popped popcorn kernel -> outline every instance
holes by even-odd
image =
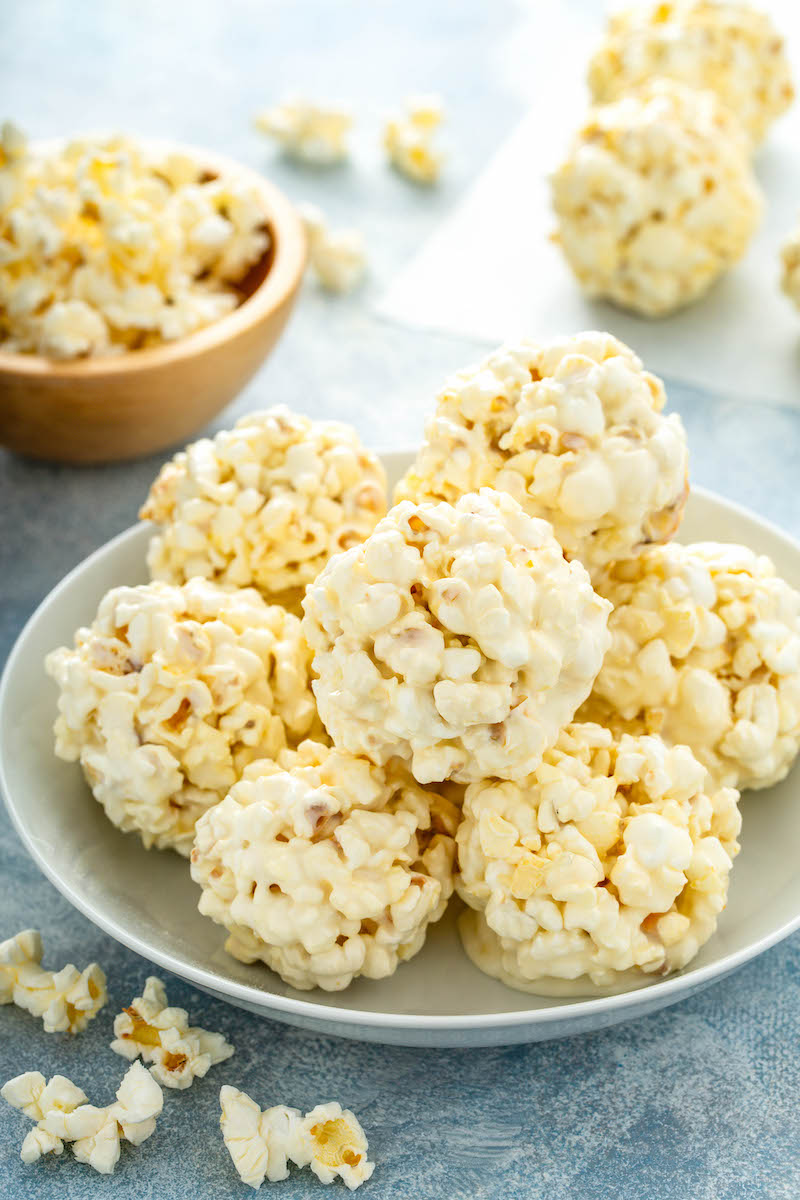
[[[328,165],[343,161],[349,154],[347,136],[353,123],[351,113],[343,107],[317,103],[298,95],[291,95],[273,107],[260,112],[255,119],[256,128],[275,140],[289,157],[317,165]]]
[[[787,237],[781,248],[781,265],[782,269],[781,282],[781,287],[784,293],[792,300],[796,307],[800,309],[800,227]]]
[[[37,930],[25,930],[0,944],[0,1005],[11,1003],[42,1019],[45,1032],[75,1032],[83,1031],[107,1001],[106,976],[98,964],[92,963],[80,972],[70,963],[55,973],[42,968],[43,945]]]
[[[383,137],[384,147],[392,166],[400,173],[417,183],[430,185],[438,180],[445,157],[435,146],[435,136],[444,118],[442,102],[437,96],[408,97],[401,111],[390,116],[386,122]]]
[[[368,1142],[362,1127],[351,1110],[343,1110],[337,1102],[317,1106],[306,1115],[299,1127],[300,1142],[309,1158],[308,1166],[323,1183],[332,1183],[338,1176],[350,1190],[354,1190],[373,1175],[375,1164],[368,1160]]]
[[[325,290],[340,294],[352,291],[362,281],[366,268],[366,252],[362,235],[356,230],[330,231],[323,213],[316,205],[304,204],[299,209],[308,239],[310,265],[319,283]]]

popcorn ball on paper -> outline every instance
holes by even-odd
[[[706,770],[685,745],[669,749],[660,738],[623,736],[618,740],[597,724],[574,724],[565,728],[534,774],[518,782],[488,780],[468,787],[464,804],[464,818],[457,835],[460,872],[456,883],[460,895],[477,913],[466,920],[463,932],[466,949],[480,968],[521,990],[568,993],[591,985],[616,988],[684,967],[713,933],[727,897],[728,879],[741,825],[735,789],[711,787]]]
[[[742,546],[714,543],[656,547],[631,562],[614,564],[596,585],[615,607],[608,621],[612,644],[583,713],[590,719],[659,733],[668,743],[688,745],[718,783],[743,789],[769,787],[786,776],[800,748],[800,594],[777,576],[772,561]]]
[[[608,334],[589,332],[543,344],[531,340],[500,347],[480,363],[457,373],[440,393],[415,463],[397,487],[395,499],[456,501],[459,496],[487,485],[513,496],[530,516],[547,519],[568,558],[579,560],[592,572],[610,561],[637,554],[643,546],[668,540],[679,526],[688,492],[688,450],[680,416],[662,414],[666,398],[661,380],[645,371],[633,351]]]
[[[366,254],[363,236],[356,230],[330,230],[322,211],[314,205],[306,204],[299,209],[305,227],[309,246],[309,259],[312,270],[321,286],[328,291],[341,294],[352,291],[362,280],[366,267]]]
[[[794,92],[783,40],[768,16],[747,4],[720,0],[678,0],[625,10],[611,17],[607,34],[589,66],[589,85],[595,102],[610,102],[657,76],[676,80],[695,88],[712,90],[743,125],[753,143],[761,142],[773,120],[784,112],[793,100]]]
[[[97,963],[92,963],[81,972],[70,963],[57,972],[46,971],[41,964],[43,950],[41,936],[37,930],[25,930],[0,944],[0,1005],[12,1003],[42,1020],[46,1032],[81,1032],[107,1002],[106,976]]]
[[[433,790],[423,791],[396,760],[383,768],[344,752],[306,741],[296,753],[284,753],[281,768],[270,762],[252,764],[224,801],[199,820],[191,862],[192,877],[202,888],[199,910],[229,931],[225,949],[244,962],[263,961],[296,989],[343,990],[355,977],[384,978],[421,949],[429,924],[441,918],[453,889],[454,836],[460,814],[453,803]]]
[[[416,779],[423,783],[452,779],[465,784],[492,775],[517,779],[531,772],[590,690],[608,644],[607,619],[609,608],[594,592],[583,566],[566,561],[548,523],[527,516],[511,496],[485,488],[448,504],[400,502],[363,544],[334,557],[306,592],[303,631],[314,652],[314,689],[322,719],[335,745],[383,764],[395,755],[407,760]]]
[[[289,157],[317,165],[328,165],[342,161],[348,156],[347,136],[353,122],[349,111],[341,107],[316,103],[296,95],[288,97],[272,108],[265,110],[256,117],[256,127],[275,140]]]
[[[620,306],[650,316],[661,316],[692,302],[743,255],[761,217],[762,197],[749,163],[746,141],[736,120],[710,91],[697,91],[668,79],[657,79],[611,103],[594,108],[573,141],[568,157],[551,178],[552,200],[558,223],[557,240],[586,295],[607,298]]]
[[[309,677],[310,653],[302,637],[299,620],[278,606],[269,606],[254,589],[232,591],[197,577],[180,587],[159,583],[114,589],[104,597],[92,626],[76,631],[74,648],[63,647],[48,655],[45,668],[59,686],[59,716],[55,724],[56,754],[67,761],[79,761],[90,787],[111,821],[125,832],[137,831],[146,847],[173,848],[188,856],[198,815],[223,798],[249,761],[274,756],[287,745],[296,745],[315,726],[316,712]]]
[[[192,444],[162,468],[139,515],[162,526],[150,545],[147,564],[154,578],[178,583],[196,575],[238,587],[255,586],[270,598],[297,606],[304,587],[315,577],[332,554],[363,541],[386,511],[386,483],[383,468],[376,456],[362,446],[353,428],[336,422],[316,421],[278,407],[244,416],[233,429]]]
[[[432,184],[438,180],[445,157],[436,147],[435,140],[437,132],[444,118],[441,100],[437,96],[410,97],[400,112],[391,116],[386,122],[384,130],[384,147],[392,166],[400,173],[417,183]]]

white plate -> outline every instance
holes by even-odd
[[[112,586],[146,581],[145,549],[150,530],[142,524],[120,535],[87,559],[55,588],[26,625],[11,655],[0,688],[0,778],[11,817],[28,850],[49,879],[87,917],[135,952],[221,998],[254,1012],[322,1032],[387,1043],[440,1046],[488,1045],[540,1040],[592,1030],[656,1011],[718,979],[785,937],[800,925],[800,808],[797,775],[777,787],[745,797],[742,850],[734,869],[729,903],[716,934],[685,972],[622,995],[570,1000],[540,999],[510,990],[479,972],[461,952],[453,912],[433,929],[422,952],[387,981],[358,981],[342,994],[295,992],[264,967],[242,965],[223,952],[224,931],[196,912],[197,891],[184,860],[172,853],[146,852],[134,835],[123,835],[109,823],[87,789],[78,766],[54,758],[51,732],[57,693],[41,668],[46,652],[71,640],[76,627],[91,621],[101,596]],[[743,542],[771,556],[781,574],[800,588],[800,545],[749,513],[700,489],[692,492],[681,534],[683,540],[711,539]],[[411,460],[408,451],[382,455],[393,481]]]

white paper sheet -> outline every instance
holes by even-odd
[[[544,338],[588,328],[608,329],[637,350],[649,368],[662,375],[732,397],[800,404],[800,314],[780,290],[780,243],[800,217],[800,101],[780,120],[754,162],[766,200],[763,222],[744,259],[695,304],[671,317],[655,320],[636,317],[607,304],[585,300],[557,248],[547,238],[554,226],[546,177],[563,157],[570,135],[585,113],[586,94],[580,83],[594,31],[583,23],[576,55],[541,74],[541,62],[548,60],[548,46],[539,41],[538,68],[528,74],[531,111],[499,150],[466,197],[390,287],[378,306],[380,314],[406,324],[437,329],[494,343],[524,335]],[[800,13],[795,2],[770,6],[794,53],[795,80],[800,86]],[[530,30],[514,40],[514,61],[521,62]],[[569,41],[549,31],[562,56]]]

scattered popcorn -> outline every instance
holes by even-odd
[[[220,1093],[221,1116],[220,1121],[224,1141],[236,1169],[243,1182],[257,1190],[266,1179],[277,1182],[288,1177],[288,1161],[302,1168],[308,1165],[321,1182],[328,1184],[338,1177],[353,1191],[373,1175],[375,1164],[367,1160],[368,1146],[366,1135],[354,1114],[337,1103],[318,1105],[303,1118],[298,1110],[279,1106],[262,1111],[248,1095],[229,1086],[223,1086]]]
[[[362,235],[356,230],[330,231],[322,211],[312,204],[301,205],[300,212],[308,238],[310,264],[321,286],[330,292],[345,293],[354,289],[362,280],[366,265],[366,253]]]
[[[383,768],[344,752],[306,741],[296,753],[285,751],[279,765],[269,762],[251,764],[223,802],[212,809],[198,822],[191,862],[192,878],[203,888],[199,910],[229,930],[226,950],[244,963],[262,960],[295,989],[343,990],[357,975],[383,979],[422,948],[428,926],[442,916],[453,888],[454,834],[461,814],[454,804],[434,791],[420,789],[396,760]]]
[[[443,119],[442,102],[437,96],[408,98],[401,112],[392,116],[387,120],[384,131],[384,146],[393,168],[419,184],[434,184],[438,179],[445,156],[434,145],[435,134]]]
[[[323,721],[336,746],[385,764],[395,754],[408,761],[414,777],[422,783],[446,780],[467,783],[493,775],[519,779],[530,772],[590,690],[608,644],[607,605],[595,595],[583,566],[566,562],[547,522],[528,517],[510,495],[485,488],[449,504],[399,503],[362,544],[333,557],[305,594],[303,631],[314,652],[314,689]]]
[[[661,381],[647,372],[631,350],[608,334],[589,332],[543,344],[531,340],[499,348],[477,365],[458,372],[441,391],[416,461],[395,490],[395,499],[456,501],[460,495],[487,486],[511,494],[530,516],[548,520],[568,559],[579,559],[591,572],[614,559],[638,553],[645,544],[669,540],[679,525],[687,496],[688,454],[681,417],[661,415],[666,398]]]
[[[44,666],[60,687],[58,719],[55,726],[57,756],[80,762],[90,788],[112,822],[125,832],[137,831],[146,847],[173,848],[188,856],[198,816],[224,796],[250,760],[275,756],[286,744],[295,745],[318,725],[309,674],[310,653],[302,638],[298,619],[278,606],[268,606],[255,589],[229,590],[198,577],[179,587],[160,583],[112,589],[102,600],[93,625],[76,631],[74,648],[61,648],[48,655]]]
[[[552,177],[552,200],[559,224],[557,240],[587,296],[604,297],[621,306],[650,316],[664,315],[697,299],[726,270],[742,257],[760,218],[763,198],[748,161],[747,146],[737,122],[709,91],[698,92],[667,79],[657,79],[611,103],[594,108],[574,139],[568,158]]]
[[[93,962],[81,972],[70,963],[54,974],[41,966],[43,951],[41,936],[36,930],[25,930],[0,944],[0,1005],[12,1003],[35,1016],[42,1018],[45,1032],[81,1032],[107,1002],[106,977],[99,965]]]
[[[209,1032],[197,1027],[190,1027],[186,1010],[168,1006],[164,985],[157,977],[148,977],[142,995],[136,998],[114,1020],[115,1040],[111,1042],[111,1049],[131,1061],[141,1056],[145,1063],[153,1063],[149,1070],[157,1082],[166,1087],[184,1089],[190,1086],[195,1078],[205,1076],[210,1067],[230,1058],[235,1051],[222,1034]]]
[[[692,87],[711,90],[744,126],[754,144],[762,141],[771,122],[788,108],[795,96],[784,45],[769,16],[745,4],[723,0],[676,0],[622,11],[611,18],[605,39],[592,59],[589,68],[589,85],[595,102],[613,101],[656,76],[677,80]]]
[[[770,560],[742,546],[711,543],[653,548],[635,560],[613,564],[596,585],[615,607],[609,619],[611,646],[582,715],[619,728],[659,733],[669,744],[688,744],[716,782],[741,789],[769,787],[786,776],[800,748],[800,594],[778,577]]]
[[[315,578],[332,553],[363,541],[386,510],[386,476],[378,458],[362,446],[354,429],[343,424],[308,419],[281,407],[245,415],[233,429],[196,442],[162,468],[139,515],[163,527],[151,542],[147,563],[154,578],[178,583],[197,575],[237,587],[256,586],[270,599],[297,606],[305,586]]]
[[[781,286],[783,291],[794,303],[796,307],[800,309],[800,227],[792,232],[782,245],[781,252],[782,273]]]
[[[180,154],[149,151],[132,140],[120,137],[72,141],[55,151],[36,151],[8,124],[0,136],[0,349],[64,359],[119,353],[183,337],[229,313],[241,300],[236,286],[270,246],[268,219],[259,190],[240,177],[210,177],[201,164]]]
[[[277,141],[288,157],[318,165],[329,165],[346,159],[348,155],[347,135],[353,122],[350,112],[340,107],[316,104],[301,96],[290,96],[272,108],[265,110],[256,117],[257,128]]]
[[[622,736],[619,740],[596,724],[566,726],[534,775],[515,783],[488,779],[467,788],[463,821],[457,835],[460,873],[456,885],[460,895],[480,916],[464,923],[465,948],[478,966],[520,990],[568,994],[576,985],[618,988],[684,967],[713,933],[727,897],[728,879],[741,825],[735,789],[708,790],[708,773],[685,745],[669,749],[659,738]]]

